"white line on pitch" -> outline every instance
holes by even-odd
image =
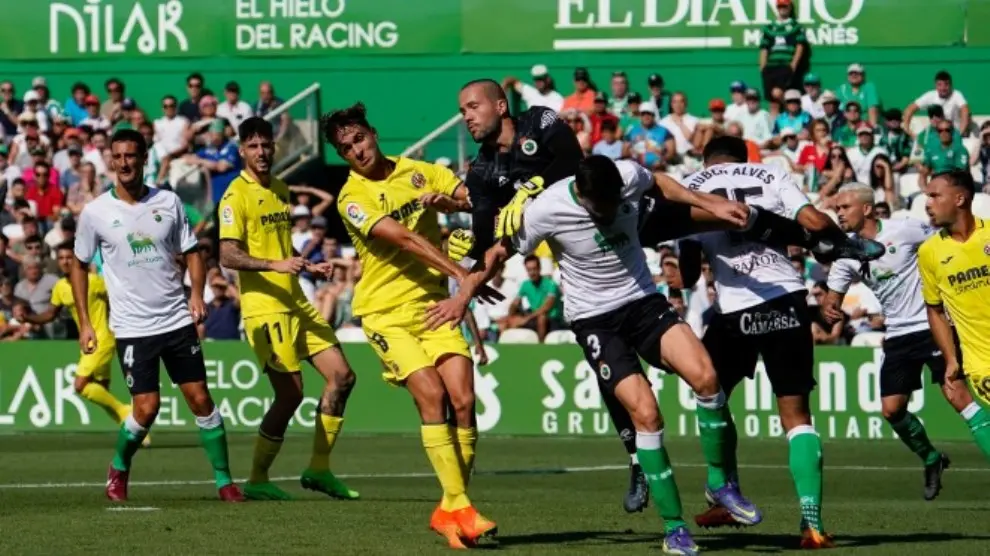
[[[541,468],[475,471],[475,475],[549,475],[624,470],[628,469],[628,465],[601,465],[597,466],[577,466],[558,468]],[[31,489],[64,489],[105,487],[105,482],[30,483],[12,483],[0,484],[0,490]],[[842,465],[842,466],[825,466],[826,471],[885,472],[919,472],[920,466],[908,467]],[[384,479],[423,478],[434,478],[435,474],[427,472],[413,472],[409,473],[361,473],[336,475],[341,479],[367,478]],[[157,481],[131,481],[129,486],[186,486],[215,484],[210,480],[161,480]],[[769,470],[788,470],[789,466],[770,464],[750,464],[738,466],[742,469]],[[983,473],[990,472],[990,468],[977,468],[951,467],[948,473]],[[703,463],[674,463],[673,468],[707,468]],[[290,482],[299,480],[300,476],[282,476],[270,478],[272,482]],[[246,479],[237,479],[238,484]]]
[[[156,507],[146,506],[139,507],[129,506],[112,506],[106,508],[106,511],[117,512],[146,512],[157,511],[160,509]]]

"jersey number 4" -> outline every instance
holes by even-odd
[[[134,345],[127,345],[125,349],[123,354],[122,361],[123,365],[129,368],[132,368],[134,364]]]

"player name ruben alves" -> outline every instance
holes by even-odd
[[[688,187],[693,190],[699,189],[704,182],[714,177],[724,175],[743,176],[750,177],[761,180],[768,185],[774,181],[774,176],[763,167],[759,166],[735,165],[731,172],[727,167],[715,166],[699,171],[692,175]]]
[[[743,334],[748,335],[762,335],[766,333],[798,328],[802,325],[793,308],[790,308],[789,315],[775,310],[768,312],[747,312],[740,316],[740,329]]]

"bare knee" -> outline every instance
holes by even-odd
[[[205,388],[204,388],[199,391],[187,395],[186,400],[191,412],[198,417],[205,417],[210,415],[213,411],[214,405],[212,400]]]
[[[144,427],[150,427],[156,418],[160,408],[160,397],[156,394],[136,395],[132,401],[132,416],[137,423]]]
[[[91,382],[91,378],[87,376],[76,376],[74,380],[73,386],[74,390],[77,394],[81,394],[87,385]]]
[[[807,425],[811,425],[811,418],[807,396],[783,396],[777,398],[778,409],[782,425],[785,431],[789,431],[798,426]]]
[[[972,395],[964,383],[960,382],[950,386],[948,383],[942,385],[942,391],[945,398],[948,402],[955,410],[960,412],[968,406],[974,401]]]
[[[422,420],[423,424],[437,424],[446,422],[447,396],[443,383],[434,369],[416,372],[410,379],[407,386],[413,396]]]
[[[902,401],[899,397],[886,397],[882,399],[882,414],[885,420],[892,422],[899,420],[903,415],[906,408],[906,399]]]
[[[344,367],[343,369],[335,373],[333,377],[334,388],[343,395],[348,395],[353,389],[356,384],[356,374],[348,367]]]
[[[646,432],[655,432],[661,429],[662,424],[658,407],[653,403],[641,403],[629,413],[637,431]]]

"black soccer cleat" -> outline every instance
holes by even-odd
[[[623,503],[625,511],[629,513],[641,512],[647,507],[649,499],[649,485],[641,467],[637,464],[630,464],[630,486]]]
[[[849,237],[844,241],[837,244],[829,240],[823,239],[810,251],[821,264],[828,264],[838,259],[852,259],[864,263],[878,259],[884,255],[886,248],[882,243],[876,241],[858,237]]]
[[[926,501],[931,501],[937,498],[942,488],[941,478],[944,471],[950,467],[951,462],[946,454],[941,453],[938,460],[934,463],[930,465],[926,465],[924,470],[925,484],[924,497]]]

